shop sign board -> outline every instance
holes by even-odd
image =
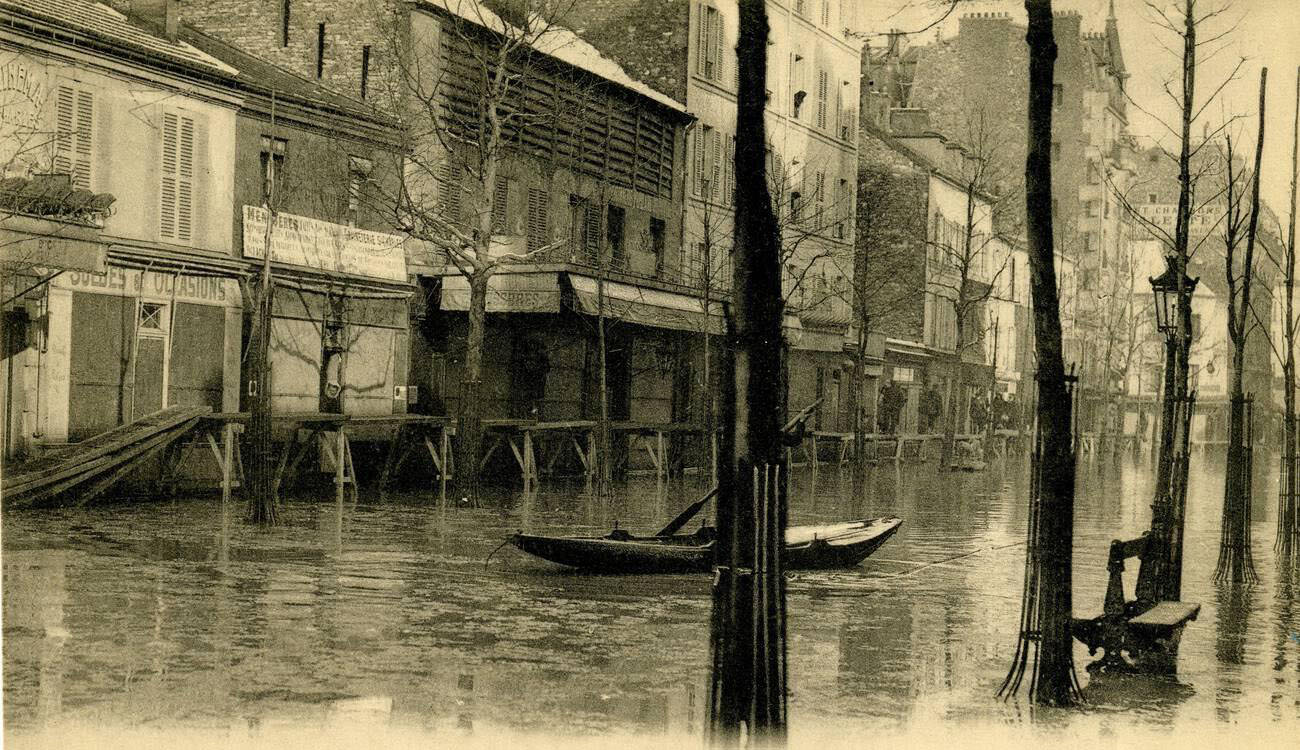
[[[407,279],[404,244],[402,236],[359,229],[350,226],[284,213],[278,213],[271,234],[271,256],[273,261],[333,273],[341,273],[405,283]],[[260,207],[244,205],[243,210],[243,256],[249,258],[260,259],[264,257],[269,211]]]

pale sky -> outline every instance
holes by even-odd
[[[1198,105],[1224,78],[1241,57],[1247,58],[1235,82],[1229,86],[1202,119],[1213,128],[1232,112],[1249,115],[1237,125],[1239,134],[1252,145],[1243,150],[1252,155],[1257,121],[1256,108],[1261,66],[1269,68],[1264,164],[1261,189],[1264,201],[1278,213],[1285,234],[1290,186],[1292,122],[1296,100],[1296,77],[1300,59],[1300,0],[1232,0],[1226,17],[1240,20],[1226,47],[1197,69]],[[1115,0],[1123,53],[1130,74],[1129,91],[1135,101],[1176,128],[1179,114],[1173,102],[1161,91],[1161,82],[1169,77],[1177,84],[1180,62],[1159,45],[1177,45],[1177,39],[1155,27],[1144,0]],[[845,0],[858,3],[859,28],[866,32],[886,31],[891,27],[909,31],[923,28],[943,14],[946,0]],[[972,12],[1007,12],[1024,23],[1023,0],[962,0],[961,7],[940,26],[945,37],[955,36],[960,14]],[[1079,10],[1085,31],[1102,30],[1109,0],[1054,0],[1054,10]],[[1168,131],[1151,118],[1130,107],[1130,130],[1134,135],[1157,138],[1168,146],[1177,144]],[[1211,36],[1231,24],[1214,19],[1205,30]],[[932,41],[938,29],[930,29],[917,40]],[[1224,0],[1198,0],[1205,4]],[[879,45],[882,40],[873,37],[872,44]],[[1155,0],[1166,5],[1172,0]]]

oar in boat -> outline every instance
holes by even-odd
[[[655,536],[668,536],[674,534],[688,523],[702,509],[705,504],[717,494],[719,488],[715,487],[698,500],[690,505],[661,530]],[[822,399],[820,398],[810,404],[793,417],[783,428],[782,432],[788,435],[793,430],[808,419],[816,407],[821,403]]]

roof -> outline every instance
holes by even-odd
[[[252,55],[189,26],[182,26],[178,34],[181,39],[206,54],[227,64],[238,71],[236,79],[238,85],[254,92],[288,97],[313,106],[331,109],[347,115],[395,127],[392,118],[366,103],[335,91],[315,81],[310,80]]]
[[[88,41],[144,54],[151,58],[225,77],[238,73],[235,69],[182,41],[173,42],[153,34],[129,22],[125,16],[103,4],[76,0],[0,0],[0,13],[7,17],[0,21],[3,26],[12,27],[33,24],[33,30],[46,25],[83,36]]]
[[[536,51],[613,83],[680,113],[687,113],[684,105],[632,77],[616,62],[606,56],[571,30],[553,23],[543,32],[539,34],[533,47]],[[449,13],[461,19],[502,34],[508,27],[507,23],[478,0],[419,0],[419,6]]]
[[[955,185],[964,189],[964,182],[962,178],[950,174],[939,166],[926,156],[901,142],[894,136],[864,120],[860,126],[870,135],[918,166]],[[987,190],[977,189],[976,194],[985,200],[991,202],[996,200],[997,196]],[[922,137],[933,137],[944,138],[941,134],[928,130]]]

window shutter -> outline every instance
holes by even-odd
[[[55,173],[69,174],[73,172],[72,159],[75,137],[75,93],[70,87],[59,86],[57,94],[56,107],[56,129],[54,167]]]
[[[825,171],[817,171],[815,177],[815,186],[814,190],[816,203],[816,224],[819,229],[824,224],[825,211]]]
[[[829,27],[830,23],[830,0],[822,0],[822,25],[825,27]]]
[[[92,146],[94,135],[94,118],[93,95],[88,91],[77,91],[76,131],[76,144],[73,169],[73,186],[86,190],[91,188]]]
[[[460,218],[460,197],[461,167],[451,164],[449,160],[440,164],[438,177],[440,194],[439,206],[444,219],[451,222],[458,222]]]
[[[702,194],[702,188],[705,177],[704,170],[704,139],[703,134],[704,126],[699,126],[694,133],[694,171],[693,190],[694,194],[698,196]]]
[[[598,256],[600,231],[600,217],[598,209],[589,202],[584,203],[584,234],[583,239],[584,249],[589,259],[595,260]]]
[[[827,117],[828,77],[826,70],[818,70],[818,81],[816,126],[820,129],[825,129]]]
[[[55,152],[53,166],[55,172],[70,175],[73,187],[86,190],[90,190],[93,159],[94,125],[94,105],[92,92],[59,85],[56,96]]]
[[[713,80],[720,82],[724,81],[724,57],[722,53],[723,49],[723,32],[720,12],[713,9],[710,13],[713,56],[714,63],[713,72]]]
[[[547,194],[544,190],[537,188],[530,188],[528,192],[527,248],[530,252],[538,250],[547,245],[547,235],[548,207]]]
[[[725,170],[725,194],[724,199],[727,204],[734,204],[735,192],[735,137],[732,135],[727,135],[727,142],[726,159]]]
[[[171,112],[164,112],[162,119],[162,143],[160,209],[160,235],[165,238],[187,242],[193,238],[194,219],[195,129],[194,118]]]
[[[162,120],[161,195],[160,208],[160,235],[165,238],[176,239],[178,180],[178,167],[179,125],[177,115],[165,111]]]
[[[708,18],[709,8],[701,2],[698,6],[699,10],[697,14],[696,29],[696,33],[697,41],[696,45],[697,67],[697,72],[700,76],[705,74],[705,64],[707,55],[708,25],[707,20]]]
[[[189,241],[193,236],[193,210],[195,159],[194,147],[195,143],[195,124],[192,118],[180,116],[179,121],[177,200],[177,209],[176,240]]]
[[[721,167],[722,163],[721,148],[721,133],[716,129],[712,131],[711,146],[712,153],[711,184],[711,197],[716,201],[719,197],[722,191],[721,180]]]
[[[505,234],[507,230],[507,216],[509,193],[509,179],[499,174],[495,180],[492,211],[493,234]]]

